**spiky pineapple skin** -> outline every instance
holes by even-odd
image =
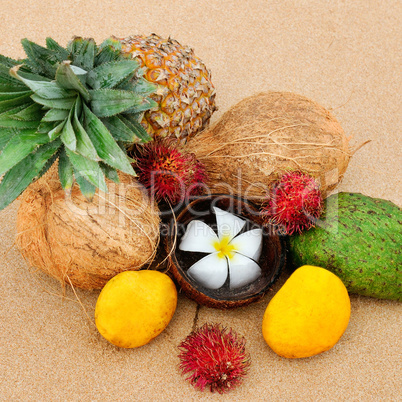
[[[137,35],[119,39],[122,44],[122,51],[138,61],[146,71],[144,76],[148,81],[158,84],[159,89],[152,97],[158,104],[158,109],[147,111],[143,117],[141,123],[148,133],[155,138],[173,137],[184,140],[202,130],[207,126],[211,116],[216,109],[215,100],[215,89],[211,79],[211,74],[202,61],[194,53],[193,49],[187,46],[183,46],[172,38],[164,39],[154,33],[148,36]]]
[[[352,293],[383,299],[397,300],[402,301],[402,255],[401,251],[402,237],[402,209],[390,201],[370,197],[357,193],[339,193],[328,197],[326,209],[322,217],[322,224],[299,235],[290,237],[290,253],[292,262],[295,267],[303,265],[316,265],[327,269],[339,276],[348,290]]]

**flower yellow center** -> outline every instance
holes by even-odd
[[[220,258],[224,258],[226,257],[230,259],[234,256],[234,252],[235,246],[230,244],[229,243],[231,239],[227,236],[226,236],[221,239],[213,244],[215,248],[218,252],[218,257]]]

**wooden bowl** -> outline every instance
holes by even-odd
[[[247,305],[260,299],[270,288],[278,278],[285,264],[285,245],[283,239],[274,233],[271,227],[263,227],[261,218],[256,207],[245,199],[229,195],[210,195],[212,196],[199,197],[186,205],[177,217],[176,222],[172,222],[170,230],[166,238],[165,247],[169,257],[169,270],[173,277],[187,297],[202,305],[220,309],[229,309]],[[178,246],[189,222],[195,219],[203,221],[208,224],[215,223],[216,219],[212,209],[214,206],[238,216],[246,220],[245,231],[258,227],[263,228],[263,246],[261,256],[258,262],[263,274],[255,281],[238,289],[230,289],[227,284],[216,290],[205,288],[186,274],[191,265],[207,254],[179,250]]]

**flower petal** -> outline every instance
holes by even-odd
[[[228,212],[216,207],[213,207],[217,222],[217,227],[218,235],[219,239],[223,239],[225,237],[229,237],[230,240],[234,238],[242,229],[245,225],[246,221]]]
[[[241,234],[233,239],[229,244],[233,246],[236,251],[237,252],[254,260],[257,262],[261,254],[262,248],[262,229],[256,228]]]
[[[196,281],[203,286],[210,289],[217,289],[223,286],[227,278],[228,272],[228,266],[226,258],[219,258],[217,252],[208,255],[200,260],[194,264],[188,269],[187,274]]]
[[[179,249],[183,251],[200,252],[211,253],[216,252],[214,245],[219,240],[216,234],[210,226],[201,221],[197,220],[192,220],[188,225],[185,233],[181,240],[179,247]]]
[[[261,276],[261,269],[257,263],[251,259],[236,252],[233,257],[227,261],[229,262],[230,288],[233,289],[241,287],[250,283],[254,281]]]

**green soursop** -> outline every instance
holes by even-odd
[[[294,266],[315,265],[328,269],[340,277],[349,292],[381,299],[397,300],[402,301],[402,256],[401,252],[402,238],[402,212],[401,208],[389,201],[373,198],[356,193],[345,193],[332,194],[327,200],[325,211],[317,227],[301,234],[290,237],[290,249],[291,259]]]

